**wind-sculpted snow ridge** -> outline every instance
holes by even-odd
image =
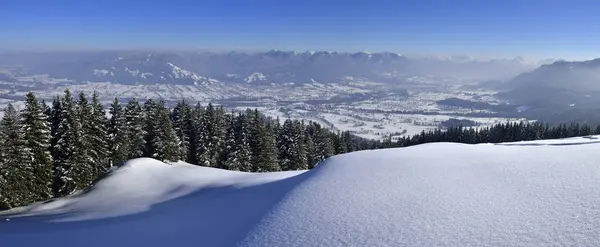
[[[595,137],[518,143],[535,145],[512,145],[435,143],[405,148],[358,152],[332,157],[311,171],[253,174],[181,165],[169,166],[150,159],[135,160],[102,181],[86,194],[30,208],[0,224],[0,241],[4,246],[226,246],[600,246],[600,195],[597,190],[600,186],[600,145]]]

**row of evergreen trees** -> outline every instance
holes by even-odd
[[[227,114],[222,107],[194,105],[181,101],[172,109],[168,108],[163,101],[148,100],[142,103],[134,99],[122,105],[116,98],[110,107],[108,117],[96,93],[92,94],[91,102],[82,92],[76,98],[66,89],[64,96],[54,98],[51,107],[40,101],[31,93],[27,94],[24,108],[18,111],[9,103],[0,122],[0,140],[4,145],[0,146],[0,210],[51,198],[64,196],[89,187],[93,182],[106,174],[111,167],[133,158],[150,157],[166,161],[182,160],[192,164],[240,171],[261,172],[288,170],[310,169],[319,162],[333,155],[373,147],[370,142],[351,136],[349,132],[335,133],[323,128],[318,123],[287,120],[283,122],[264,117],[258,110],[248,110],[244,112]]]
[[[54,98],[51,107],[40,101],[31,93],[27,94],[24,108],[18,111],[9,103],[0,122],[0,186],[0,210],[51,198],[64,196],[89,187],[93,182],[106,174],[112,167],[130,159],[141,157],[150,157],[166,161],[182,160],[192,164],[240,171],[259,172],[310,169],[332,155],[361,150],[409,146],[433,142],[488,143],[560,138],[596,134],[600,134],[600,126],[594,129],[588,126],[576,124],[553,126],[537,123],[505,123],[483,128],[466,128],[462,126],[426,131],[411,137],[403,137],[394,142],[390,139],[382,141],[370,141],[352,136],[349,132],[334,133],[316,123],[293,120],[278,121],[265,117],[257,110],[227,113],[222,107],[194,105],[181,101],[171,110],[164,102],[150,99],[141,103],[135,98],[122,105],[116,98],[111,105],[108,118],[96,92],[92,96],[91,101],[81,92],[76,99],[67,89],[64,96]]]
[[[402,137],[395,142],[388,139],[378,144],[376,148],[404,147],[435,142],[451,142],[471,144],[486,143],[496,143],[535,140],[554,139],[592,135],[600,135],[600,126],[593,128],[587,125],[583,125],[576,123],[552,126],[538,122],[529,123],[529,122],[507,122],[493,125],[489,127],[474,128],[458,126],[448,128],[444,130],[438,129],[427,131],[423,131],[419,134],[412,136],[408,136]]]

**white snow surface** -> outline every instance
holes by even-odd
[[[0,242],[4,246],[224,246],[600,246],[600,164],[600,136],[558,140],[473,145],[446,143],[428,144],[405,148],[356,152],[332,157],[311,171],[286,172],[259,174],[226,171],[183,164],[168,165],[151,159],[133,160],[99,183],[86,194],[13,211],[16,215],[1,216],[11,220],[0,222]]]

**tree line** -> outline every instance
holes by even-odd
[[[87,188],[110,171],[112,167],[134,158],[150,157],[165,161],[183,161],[196,165],[248,172],[263,172],[310,169],[323,160],[333,155],[363,149],[374,148],[373,142],[354,137],[348,132],[336,133],[322,127],[317,123],[286,119],[282,124],[278,119],[267,118],[258,111],[249,109],[244,112],[226,112],[224,108],[209,104],[205,106],[180,101],[171,109],[161,100],[148,99],[144,103],[134,98],[123,104],[116,97],[110,106],[107,115],[97,93],[92,94],[91,100],[82,92],[75,97],[67,88],[62,96],[55,97],[51,105],[37,99],[33,93],[27,93],[24,108],[18,111],[11,103],[4,110],[4,115],[0,123],[0,140],[4,145],[0,146],[0,210],[67,195]]]
[[[504,123],[500,123],[487,127],[474,128],[468,127],[458,126],[441,129],[436,129],[422,132],[416,135],[410,136],[404,136],[395,141],[388,138],[376,145],[379,148],[405,147],[434,142],[450,142],[470,144],[487,143],[496,143],[509,142],[554,139],[582,136],[595,135],[600,135],[600,126],[593,128],[584,124],[575,123],[555,125],[551,125],[539,122],[508,122]]]
[[[600,126],[593,129],[587,125],[573,124],[553,126],[537,122],[503,123],[487,127],[472,128],[460,126],[425,131],[413,136],[404,136],[395,141],[390,138],[378,142],[355,137],[348,131],[334,132],[314,122],[272,119],[264,116],[257,110],[248,109],[243,112],[228,112],[223,108],[209,104],[205,106],[180,101],[171,109],[164,101],[149,99],[144,102],[134,99],[122,104],[116,97],[108,109],[108,115],[95,92],[90,99],[83,93],[78,94],[76,99],[67,88],[64,95],[55,97],[51,105],[37,99],[33,93],[27,93],[24,108],[17,110],[11,103],[5,108],[3,117],[0,121],[0,183],[0,209],[6,209],[52,198],[65,196],[85,189],[104,176],[114,167],[128,160],[141,157],[150,157],[165,161],[183,161],[196,165],[248,172],[263,172],[310,169],[332,155],[361,150],[412,146],[432,142],[489,143],[562,138],[595,134],[600,134]]]

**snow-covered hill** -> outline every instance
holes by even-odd
[[[150,159],[140,159],[132,161],[98,184],[87,194],[18,210],[0,224],[0,239],[3,246],[304,246],[596,246],[600,244],[599,220],[600,212],[600,167],[597,162],[600,158],[600,137],[584,137],[559,140],[471,145],[444,143],[428,144],[406,148],[358,152],[332,157],[311,171],[254,174],[225,171],[180,164],[172,166]]]

